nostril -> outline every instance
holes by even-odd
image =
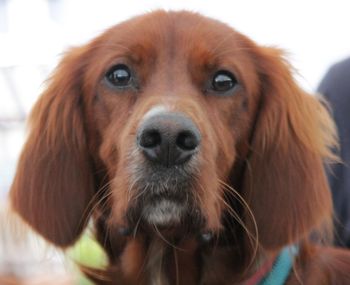
[[[144,121],[138,130],[136,140],[137,147],[146,160],[169,168],[175,165],[183,164],[191,159],[198,152],[201,139],[201,133],[190,119],[180,114],[172,113],[153,116]]]
[[[193,132],[189,131],[181,131],[177,137],[176,141],[176,145],[183,150],[188,150],[186,151],[194,150],[199,144],[199,139]]]
[[[161,135],[158,130],[144,130],[141,134],[139,141],[140,146],[144,148],[153,148],[160,145],[161,143]]]

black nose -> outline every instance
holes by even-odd
[[[138,146],[143,152],[146,157],[150,160],[168,167],[185,163],[187,161],[197,152],[200,142],[200,132],[191,120],[183,115],[175,113],[168,113],[153,116],[144,122],[139,129],[137,139]]]

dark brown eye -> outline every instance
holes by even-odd
[[[214,76],[212,82],[212,89],[215,91],[220,92],[224,92],[228,91],[232,89],[236,86],[237,82],[237,80],[234,75],[230,72],[225,70],[219,70],[221,71],[217,71]]]
[[[107,72],[105,76],[109,83],[116,87],[128,87],[131,83],[132,76],[130,70],[126,65],[122,64],[119,64],[114,66]]]

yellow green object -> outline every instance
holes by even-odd
[[[101,246],[98,244],[91,234],[85,233],[82,237],[72,248],[67,251],[67,256],[69,260],[72,260],[75,265],[81,265],[89,267],[98,269],[102,269],[106,267],[107,263],[107,257]],[[75,284],[80,285],[91,285],[93,284],[84,277],[79,271],[78,266],[73,266],[75,267],[74,272],[77,276],[77,280]]]

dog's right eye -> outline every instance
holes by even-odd
[[[237,84],[237,80],[234,75],[230,72],[225,70],[221,70],[217,72],[216,73],[212,80],[212,89],[217,92],[221,92],[220,93],[228,91],[234,88]]]
[[[124,64],[118,64],[110,68],[107,72],[105,76],[109,83],[116,87],[123,88],[123,87],[127,87],[131,85],[132,77],[130,69]]]

